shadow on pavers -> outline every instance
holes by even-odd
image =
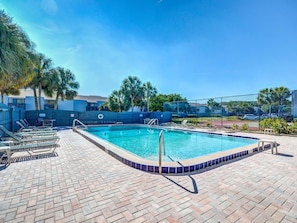
[[[193,186],[193,191],[190,190],[180,184],[175,181],[164,175],[161,175],[165,178],[181,188],[190,193],[194,194],[198,194],[198,189],[195,179],[190,175],[186,175],[191,179]]]
[[[281,153],[277,153],[274,155],[278,155],[286,157],[294,157],[294,156],[290,154]]]

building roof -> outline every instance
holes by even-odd
[[[107,97],[97,96],[92,95],[88,96],[82,95],[78,95],[73,99],[78,100],[84,100],[90,102],[95,102],[102,101],[106,102],[108,98]]]
[[[99,101],[103,101],[106,102],[108,98],[106,97],[90,95],[91,96],[81,95],[76,95],[78,96],[74,97],[74,100],[84,100],[88,102],[94,103]],[[20,95],[9,95],[9,97],[16,98],[26,98],[28,96],[34,96],[33,90],[28,88],[29,89],[21,89],[20,91]],[[42,92],[41,96],[45,99],[48,100],[54,100],[54,97],[49,97],[47,96]]]

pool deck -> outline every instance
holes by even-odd
[[[21,153],[14,154],[17,156],[9,166],[0,168],[0,222],[131,222],[135,223],[146,222],[257,222],[297,222],[297,137],[254,134],[241,134],[249,136],[276,140],[280,144],[278,148],[278,154],[271,154],[271,150],[266,150],[236,161],[231,162],[204,170],[195,174],[178,176],[164,176],[140,171],[123,164],[71,130],[62,130],[57,133],[61,137],[60,147],[56,149],[56,155],[44,155],[31,158]]]

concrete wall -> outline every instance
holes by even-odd
[[[86,111],[87,103],[88,105],[87,101],[83,100],[74,100],[74,104],[73,111],[82,112]],[[65,109],[68,110],[70,109]]]
[[[1,104],[0,102],[0,125],[2,125],[7,129],[11,131],[16,131],[20,128],[19,127],[15,122],[19,120],[25,118],[25,112],[23,109],[15,108],[11,108],[4,104]],[[0,132],[0,136],[4,133]]]
[[[83,100],[65,100],[63,101],[59,99],[58,104],[58,110],[69,111],[73,111],[82,112],[86,111],[87,103],[87,101]]]
[[[58,110],[74,110],[74,101],[72,100],[65,100],[63,101],[59,100],[58,103]]]
[[[7,106],[8,105],[2,104],[0,102],[0,125],[2,125],[9,130],[11,130],[11,126],[12,112],[11,114],[12,109]],[[0,136],[4,135],[3,134],[0,130]]]
[[[35,103],[34,96],[27,96],[25,99],[26,109],[27,111],[31,110],[35,110],[36,109],[35,107]],[[42,108],[44,108],[44,99],[43,97],[41,98]]]
[[[121,122],[125,124],[144,124],[144,119],[149,118],[156,118],[160,121],[158,123],[171,122],[172,116],[170,112],[153,112],[149,113],[143,112],[124,112],[116,113],[118,112],[98,111],[88,111],[82,112],[72,111],[50,110],[44,110],[42,111],[26,111],[26,118],[30,123],[31,125],[35,125],[35,121],[39,119],[39,120],[44,119],[55,119],[54,126],[71,126],[74,119],[78,119],[86,124],[92,124],[96,125],[101,124],[113,124],[117,122]]]

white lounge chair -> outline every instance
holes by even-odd
[[[0,152],[2,152],[1,158],[0,161],[2,161],[6,154],[8,161],[8,165],[11,161],[11,155],[17,152],[21,152],[25,151],[29,153],[30,156],[37,153],[53,153],[58,145],[58,138],[55,139],[49,140],[37,140],[35,139],[31,141],[24,141],[20,143],[15,144],[15,142],[11,141],[0,141]]]
[[[15,122],[19,125],[20,129],[20,131],[33,131],[31,130],[37,131],[52,130],[52,128],[50,127],[40,126],[36,127],[38,126],[33,126],[27,125],[25,121],[24,120],[20,120]]]
[[[38,138],[41,140],[40,138],[44,138],[42,139],[46,140],[46,138],[52,138],[50,137],[56,138],[57,136],[57,132],[53,130],[49,131],[38,131],[22,132],[14,133],[6,129],[4,126],[0,125],[0,129],[4,134],[8,136],[8,139],[4,137],[1,137],[5,140],[11,140],[19,142],[24,141],[26,138],[28,142],[29,141],[35,139],[33,138]]]

